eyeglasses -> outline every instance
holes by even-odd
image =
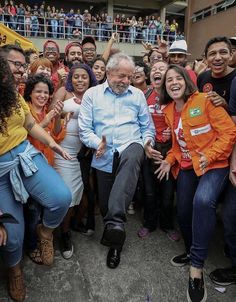
[[[83,52],[94,52],[97,50],[94,48],[83,48]]]
[[[22,66],[24,70],[26,70],[28,66],[28,64],[27,63],[23,63],[23,65],[21,62],[17,61],[10,60],[8,59],[7,61],[15,65],[16,68],[19,69],[20,69]]]
[[[44,51],[45,52],[50,52],[53,53],[51,52],[56,53],[58,52],[57,48],[53,47],[46,47]]]

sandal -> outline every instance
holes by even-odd
[[[31,261],[39,265],[42,265],[43,263],[41,256],[41,253],[39,249],[37,247],[36,249],[27,253],[28,257],[32,260]]]
[[[18,274],[13,273],[9,273],[8,285],[8,289],[10,297],[15,301],[18,302],[20,302],[24,301],[26,294],[26,290],[24,282],[23,273],[21,270]]]
[[[42,236],[41,229],[42,225],[39,224],[37,227],[37,232],[39,244],[39,249],[41,254],[41,258],[44,265],[52,265],[54,260],[54,255],[53,240],[53,236],[49,239]]]

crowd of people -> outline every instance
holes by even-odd
[[[148,53],[136,60],[112,47],[119,35],[113,33],[103,54],[97,56],[95,39],[91,36],[85,37],[81,43],[74,41],[66,45],[64,59],[60,59],[60,50],[56,41],[48,40],[44,44],[42,57],[32,50],[24,51],[17,45],[4,45],[0,51],[0,253],[8,270],[9,294],[14,301],[25,300],[26,290],[21,262],[24,251],[35,264],[52,265],[54,261],[53,230],[60,227],[61,253],[65,259],[70,259],[75,252],[70,229],[91,237],[96,230],[95,210],[98,205],[104,222],[104,231],[100,242],[109,248],[106,260],[106,266],[114,270],[120,264],[122,249],[126,239],[125,224],[128,210],[134,210],[133,200],[138,186],[143,188],[142,195],[143,217],[136,235],[142,240],[146,240],[158,227],[164,231],[169,239],[177,243],[183,237],[185,248],[183,254],[173,256],[170,262],[175,268],[190,264],[187,298],[188,302],[203,302],[207,300],[207,291],[203,267],[208,255],[208,247],[214,231],[217,203],[223,203],[223,220],[225,231],[225,249],[232,262],[232,268],[218,268],[209,275],[215,284],[226,285],[236,283],[236,125],[236,38],[214,37],[206,43],[203,60],[189,66],[186,40],[174,41],[169,48],[167,41],[158,39],[155,45],[143,43]],[[177,226],[174,212],[176,192]]]
[[[106,12],[102,12],[95,15],[91,14],[87,9],[82,12],[78,9],[71,9],[65,12],[63,8],[57,8],[54,6],[46,5],[44,1],[40,6],[36,4],[33,7],[29,5],[25,5],[21,3],[19,5],[15,4],[13,0],[6,0],[2,5],[0,2],[0,21],[23,36],[31,37],[36,37],[40,36],[57,39],[74,38],[79,39],[87,35],[92,35],[97,41],[107,41],[111,36],[112,32],[118,32],[120,35],[120,41],[134,43],[143,40],[147,42],[154,43],[157,35],[171,42],[176,39],[180,39],[184,37],[179,28],[178,24],[174,18],[171,22],[168,18],[163,24],[159,16],[154,15],[142,17],[121,15],[117,14],[114,19]]]

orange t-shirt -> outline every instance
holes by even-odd
[[[32,145],[37,149],[43,153],[47,159],[49,164],[53,166],[54,162],[54,152],[47,146],[42,143],[38,140],[29,135],[28,134],[28,138]],[[55,125],[55,119],[53,119],[46,128],[44,128],[52,137],[57,143],[60,143],[64,138],[66,134],[66,130],[62,127],[61,126],[61,131],[56,135],[55,135],[53,130]],[[30,110],[37,123],[40,123],[45,117],[47,113],[46,106],[43,110],[41,114],[37,114],[34,110],[30,102],[29,104]]]

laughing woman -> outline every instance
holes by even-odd
[[[138,231],[138,236],[143,239],[147,237],[153,231],[157,228],[158,222],[161,229],[166,233],[168,238],[173,241],[178,241],[180,238],[179,234],[174,228],[174,218],[173,220],[175,181],[172,175],[169,179],[164,179],[158,181],[154,172],[156,170],[157,166],[153,164],[155,161],[155,152],[151,158],[145,158],[142,171],[143,171],[144,197],[144,224]],[[162,81],[168,66],[167,62],[159,61],[152,66],[150,73],[151,86],[145,94],[150,113],[154,123],[156,132],[154,149],[160,152],[163,157],[165,157],[167,153],[171,148],[171,138],[170,131],[165,121],[165,117],[163,111],[166,105],[160,105],[159,100]]]
[[[213,234],[216,217],[216,210],[217,202],[227,182],[229,170],[229,165],[228,160],[236,139],[236,127],[227,113],[222,107],[216,107],[206,98],[206,94],[198,92],[184,68],[174,65],[170,65],[167,70],[161,90],[160,99],[161,104],[168,104],[163,111],[166,116],[166,120],[172,132],[172,147],[165,159],[157,170],[158,178],[168,177],[171,167],[173,173],[177,178],[177,199],[178,221],[184,240],[186,250],[184,254],[172,258],[171,263],[175,266],[182,266],[191,262],[189,277],[189,283],[187,293],[187,298],[189,302],[199,302],[206,301],[207,295],[204,279],[203,270],[204,262],[207,258],[209,242]]]
[[[62,177],[72,192],[72,202],[66,216],[63,221],[61,228],[62,232],[61,236],[62,242],[62,256],[66,259],[72,258],[73,252],[73,245],[71,239],[71,234],[69,230],[71,219],[74,213],[74,206],[79,204],[81,200],[83,192],[83,184],[80,164],[77,159],[77,155],[81,148],[82,144],[79,137],[78,119],[78,115],[80,111],[80,106],[83,95],[87,89],[96,84],[96,79],[90,67],[85,64],[75,64],[71,69],[68,75],[66,86],[59,89],[54,96],[52,107],[59,101],[64,102],[64,112],[71,113],[71,117],[67,125],[66,131],[67,131],[65,138],[60,144],[72,156],[72,160],[69,163],[55,154],[55,167]]]
[[[65,137],[65,130],[62,124],[63,122],[60,117],[63,106],[63,103],[59,101],[51,111],[48,111],[48,104],[50,96],[53,94],[53,85],[52,83],[45,74],[35,74],[37,75],[32,75],[27,79],[24,95],[24,99],[28,104],[31,113],[37,123],[49,133],[52,138],[58,143]],[[25,208],[25,225],[26,229],[25,234],[25,245],[28,255],[32,261],[38,264],[43,264],[40,252],[37,246],[37,239],[36,228],[40,217],[41,207],[30,197]],[[54,152],[47,146],[46,146],[38,140],[29,135],[28,138],[31,144],[38,150],[42,152],[47,159],[49,164],[53,167],[54,159]]]
[[[138,88],[144,92],[144,93],[146,92],[148,88],[149,79],[149,69],[146,64],[140,61],[135,63],[135,70],[132,79],[132,83],[134,87]]]
[[[29,194],[43,207],[44,211],[42,222],[37,229],[39,240],[39,246],[43,262],[48,265],[53,263],[54,250],[53,249],[53,231],[61,222],[68,209],[71,199],[71,194],[61,178],[52,167],[50,167],[40,152],[33,147],[26,138],[28,134],[48,146],[66,159],[70,159],[70,157],[50,136],[44,129],[37,124],[31,114],[28,106],[24,100],[14,89],[15,84],[13,76],[9,68],[7,61],[0,56],[0,208],[3,213],[10,213],[16,218],[19,224],[4,224],[8,237],[6,245],[0,247],[0,251],[9,270],[9,294],[14,301],[23,301],[26,293],[22,271],[20,265],[22,254],[24,231],[23,204],[27,202]]]

